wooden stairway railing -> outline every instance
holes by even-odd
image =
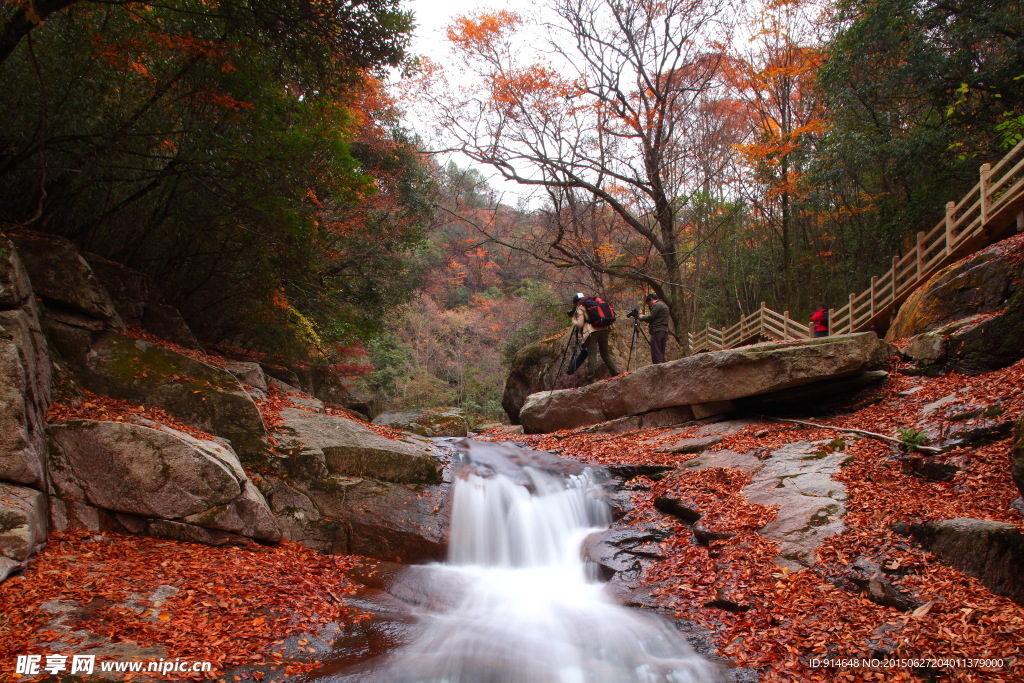
[[[958,202],[947,202],[945,217],[931,231],[918,233],[914,249],[901,257],[893,257],[891,268],[881,276],[872,278],[868,289],[858,294],[850,294],[848,302],[840,308],[830,310],[830,335],[873,330],[881,334],[887,330],[898,306],[920,285],[939,270],[968,254],[1024,228],[1024,140],[994,166],[987,163],[980,167],[979,182]],[[707,326],[702,330],[687,335],[688,353],[734,348],[766,339],[783,341],[805,339],[813,336],[809,324],[791,319],[788,312],[779,314],[762,303],[758,310],[743,317],[738,323],[720,330]]]

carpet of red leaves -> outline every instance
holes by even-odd
[[[135,326],[127,325],[125,331],[128,336],[150,342],[194,359],[214,366],[223,369],[229,361],[227,358],[175,343]]]
[[[895,523],[972,517],[1024,525],[1010,505],[1019,494],[1009,475],[1011,438],[978,448],[960,448],[941,456],[963,468],[950,483],[928,481],[903,473],[893,444],[872,438],[845,438],[848,462],[835,477],[847,487],[846,531],[826,539],[812,568],[790,573],[775,563],[779,544],[761,537],[756,530],[774,518],[774,508],[748,503],[742,493],[750,475],[730,469],[679,470],[658,483],[641,477],[626,523],[655,523],[675,531],[663,545],[664,560],[645,576],[663,605],[714,630],[720,655],[739,666],[756,669],[765,681],[889,681],[893,680],[1024,681],[1024,608],[989,591],[977,581],[944,564],[892,528]],[[898,427],[918,428],[922,406],[955,393],[960,400],[986,406],[999,404],[1004,415],[1014,418],[1024,412],[1024,360],[1008,368],[974,377],[952,374],[934,379],[894,373],[881,391],[843,415],[815,420],[834,429],[811,428],[768,422],[745,426],[712,448],[764,456],[789,442],[830,441],[851,427],[894,436]],[[608,437],[570,431],[515,439],[589,463],[679,465],[697,456],[656,453],[660,445],[695,433],[691,430],[659,430]],[[874,603],[848,580],[848,565],[860,557],[908,572],[895,583],[924,605],[910,613]],[[687,499],[703,512],[702,525],[736,535],[703,547],[696,544],[688,527],[653,509],[653,499],[665,495]],[[919,661],[812,668],[811,659],[908,659]],[[706,605],[723,598],[752,607],[737,613]],[[997,659],[1001,666],[975,668],[947,660]],[[922,387],[909,395],[897,395],[913,387]]]
[[[213,440],[215,436],[186,424],[166,411],[155,407],[133,404],[126,401],[96,394],[84,389],[83,397],[68,401],[62,397],[49,406],[46,416],[47,423],[55,423],[73,420],[94,420],[127,423],[136,421],[141,418],[167,426],[202,440]]]
[[[167,658],[212,662],[217,680],[240,680],[222,675],[226,669],[242,666],[259,667],[292,677],[319,665],[282,651],[285,636],[310,632],[329,622],[352,623],[366,616],[345,606],[343,595],[354,593],[356,585],[345,576],[356,559],[348,556],[326,556],[286,540],[274,548],[261,546],[217,548],[143,537],[94,532],[65,532],[51,535],[47,548],[33,559],[29,570],[0,584],[0,678],[25,681],[32,677],[13,677],[16,655],[58,653],[89,654],[88,644],[83,645],[81,630],[118,642],[165,648]],[[47,626],[55,617],[42,606],[52,600],[73,601],[82,607],[68,630]],[[156,602],[148,600],[160,586],[173,586],[178,592]],[[261,680],[268,674],[257,669],[246,674],[246,680]],[[207,680],[207,676],[196,674],[194,680]]]

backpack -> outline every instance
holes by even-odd
[[[604,328],[609,327],[617,320],[612,306],[599,297],[593,297],[584,299],[583,304],[587,319],[591,326],[595,328]]]

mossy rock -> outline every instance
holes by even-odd
[[[245,461],[258,461],[266,457],[268,450],[265,426],[256,405],[238,380],[227,371],[151,342],[126,336],[115,331],[92,332],[50,321],[49,329],[51,340],[81,385],[90,391],[137,404],[162,408],[187,424],[230,441],[235,452]]]
[[[552,378],[552,374],[558,372],[559,365],[569,339],[569,332],[527,345],[519,350],[512,359],[502,398],[502,407],[513,424],[519,424],[519,413],[528,395],[551,387],[559,378]]]
[[[945,326],[951,323],[974,315],[993,313],[1004,308],[1011,297],[1021,289],[1021,281],[1024,276],[1024,236],[1016,236],[997,243],[939,271],[913,293],[900,308],[887,334],[889,340],[903,339]]]
[[[978,373],[1009,366],[1024,357],[1024,289],[1015,284],[1016,291],[1010,296],[1001,312],[978,323],[967,327],[955,333],[948,341],[948,365],[952,368],[968,373]]]
[[[444,408],[422,409],[383,413],[374,418],[374,424],[383,425],[406,431],[426,437],[463,437],[468,435],[468,423],[465,413],[461,408]]]

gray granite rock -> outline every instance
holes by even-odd
[[[29,557],[40,550],[45,546],[48,530],[46,497],[41,491],[0,482],[0,582],[26,566]]]
[[[662,364],[646,366],[626,375],[616,377],[578,389],[571,389],[536,393],[528,396],[519,413],[519,418],[527,433],[540,433],[578,427],[673,406],[690,406],[708,404],[764,394],[832,378],[845,378],[880,365],[888,357],[889,347],[872,332],[815,339],[797,343],[770,343],[700,354]]]

